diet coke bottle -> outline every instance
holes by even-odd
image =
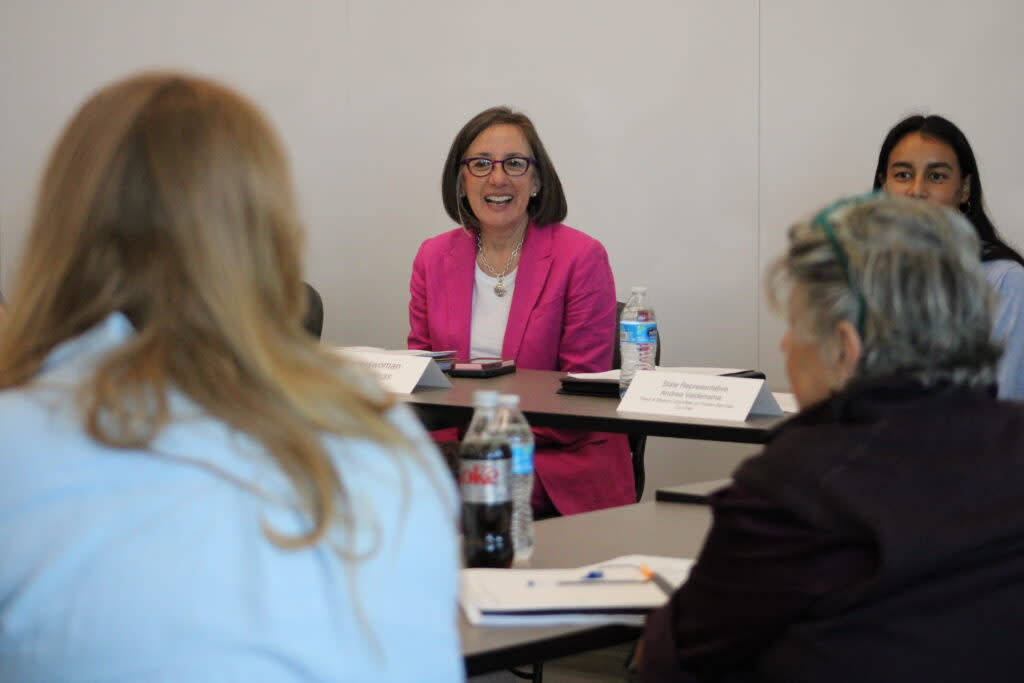
[[[511,494],[511,452],[507,439],[496,427],[494,419],[498,396],[495,391],[479,391],[474,393],[474,414],[468,430],[461,444],[460,485],[462,504],[463,549],[466,566],[501,568],[511,566],[514,554],[511,532],[512,505]]]

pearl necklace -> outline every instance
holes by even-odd
[[[485,256],[482,240],[482,236],[477,236],[478,251],[483,266],[492,276],[497,278],[497,282],[494,287],[494,293],[499,297],[503,297],[507,294],[507,289],[503,282],[504,277],[508,275],[512,268],[512,265],[522,246],[523,240],[519,241],[506,263],[504,269],[500,273],[490,265]]]

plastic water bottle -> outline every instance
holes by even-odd
[[[512,534],[515,562],[520,563],[531,558],[534,546],[534,524],[531,499],[534,477],[534,468],[533,464],[535,443],[532,430],[519,408],[520,396],[511,394],[499,395],[496,421],[498,429],[504,432],[512,454]]]
[[[647,288],[642,286],[634,286],[621,316],[619,333],[621,362],[620,379],[620,397],[625,394],[637,370],[654,370],[657,351],[658,337],[656,317],[647,297]]]
[[[511,496],[511,450],[503,430],[499,429],[496,419],[497,391],[479,391],[474,393],[474,414],[467,432],[461,444],[459,478],[462,507],[463,555],[467,567],[510,567],[513,561],[514,554],[511,532],[512,505]]]

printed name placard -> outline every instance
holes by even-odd
[[[752,413],[776,416],[782,415],[782,411],[763,380],[757,379],[670,372],[641,371],[636,373],[625,395],[618,406],[619,411],[640,412],[694,418],[744,421]]]
[[[424,356],[414,356],[383,352],[370,352],[341,348],[337,351],[368,369],[386,389],[393,393],[411,393],[417,387],[445,388],[451,387],[451,383],[432,358]]]

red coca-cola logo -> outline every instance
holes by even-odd
[[[495,485],[500,483],[500,473],[497,467],[479,463],[475,463],[471,467],[462,469],[460,479],[461,485]]]

